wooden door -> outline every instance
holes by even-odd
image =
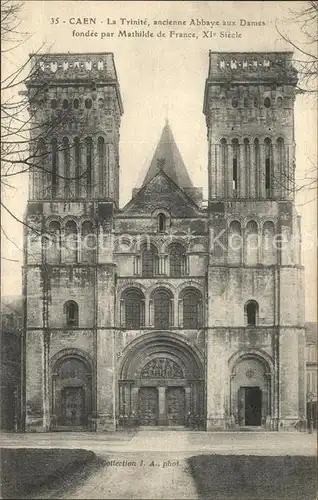
[[[168,387],[166,391],[166,405],[167,413],[168,425],[185,425],[185,392],[184,388],[180,387]]]
[[[259,387],[245,387],[245,425],[250,426],[261,426],[261,408],[262,392]]]
[[[62,390],[62,413],[63,425],[72,426],[77,426],[84,425],[86,420],[85,403],[85,393],[83,387],[67,387]]]
[[[138,410],[139,417],[139,421],[140,425],[157,425],[158,413],[158,393],[157,388],[153,387],[143,387],[139,389],[139,399],[138,403],[139,411]]]

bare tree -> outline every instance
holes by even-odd
[[[275,23],[278,34],[291,48],[294,52],[294,57],[293,61],[298,73],[298,79],[297,90],[298,94],[302,94],[304,99],[312,97],[316,100],[318,95],[318,87],[317,83],[318,69],[318,36],[317,32],[318,20],[318,1],[303,2],[303,6],[299,10],[289,9],[290,16],[288,19]],[[276,181],[286,183],[293,190],[295,194],[305,191],[308,198],[305,204],[315,200],[317,196],[317,161],[307,156],[306,161],[307,167],[300,177],[291,179],[286,177],[286,179],[282,178]],[[316,106],[316,102],[312,105]]]
[[[47,104],[48,92],[47,82],[43,81],[41,85],[31,88],[29,82],[35,79],[41,80],[41,63],[45,64],[46,55],[40,55],[43,46],[36,53],[32,54],[20,65],[16,66],[12,63],[15,53],[28,38],[30,34],[20,31],[20,15],[24,4],[13,0],[1,0],[1,25],[2,37],[1,54],[2,58],[1,101],[1,187],[2,195],[6,194],[8,189],[12,188],[12,178],[20,174],[38,171],[48,178],[51,172],[49,161],[52,151],[50,147],[50,140],[61,135],[71,118],[71,108],[63,108],[47,113],[43,112]],[[77,128],[77,138],[83,141],[89,112],[88,111]],[[25,224],[7,205],[3,195],[1,201],[2,209],[18,222]],[[69,175],[67,179],[61,172],[57,172],[57,177],[63,179],[66,185],[74,179]],[[86,171],[82,169],[77,178],[80,183],[85,183]],[[70,140],[68,147],[71,161],[74,148],[74,143]],[[4,236],[9,239],[8,231],[1,226]],[[57,152],[63,151],[64,145],[60,144]],[[33,57],[37,56],[37,65],[33,64]],[[46,190],[50,190],[50,184],[48,180]],[[40,147],[44,142],[48,147]],[[43,193],[45,198],[47,193]]]
[[[276,29],[281,38],[288,43],[295,52],[294,62],[298,71],[299,79],[299,91],[309,93],[317,93],[318,89],[317,83],[318,67],[318,37],[317,33],[318,17],[318,1],[311,1],[307,2],[303,2],[304,6],[298,11],[290,9],[290,18],[288,21],[291,23],[293,35],[288,34],[287,29],[282,27],[276,21]]]

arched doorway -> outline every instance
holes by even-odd
[[[53,359],[52,386],[52,420],[53,428],[61,428],[71,430],[83,430],[88,428],[91,422],[92,406],[92,368],[89,360],[76,353],[62,353],[54,363]]]
[[[119,417],[129,418],[133,415],[137,424],[143,426],[180,426],[187,425],[190,416],[203,417],[204,413],[204,374],[201,356],[198,350],[192,346],[180,335],[163,332],[153,332],[141,336],[127,348],[120,370],[118,412]]]
[[[246,353],[236,359],[232,366],[231,377],[231,414],[235,417],[236,423],[243,427],[248,426],[252,426],[257,427],[265,424],[272,414],[272,371],[270,365],[261,355]]]

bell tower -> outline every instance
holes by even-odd
[[[209,74],[206,83],[204,109],[208,131],[209,151],[209,200],[228,199],[254,199],[284,200],[293,199],[295,146],[294,141],[294,117],[293,113],[297,72],[292,66],[292,53],[220,53],[210,52]]]
[[[294,104],[296,94],[297,72],[292,65],[292,52],[241,53],[237,52],[210,52],[208,75],[205,88],[204,111],[207,126],[210,242],[208,275],[209,293],[208,380],[214,380],[207,394],[208,428],[222,427],[227,418],[236,418],[245,403],[240,396],[244,391],[235,375],[238,371],[235,364],[231,369],[229,360],[236,356],[247,356],[252,367],[257,355],[266,368],[271,388],[261,402],[262,420],[277,429],[289,428],[305,413],[304,388],[304,320],[303,271],[300,254],[300,219],[296,212],[294,200],[295,169]],[[254,373],[251,367],[247,373]],[[253,379],[248,382],[253,387]]]
[[[119,190],[119,130],[121,117],[123,110],[114,60],[111,53],[92,54],[52,54],[34,55],[31,59],[33,66],[27,85],[29,96],[32,127],[31,147],[34,155],[34,164],[30,178],[30,200],[108,200],[118,206]]]
[[[90,430],[98,428],[114,428],[115,422],[113,397],[105,397],[106,391],[112,391],[114,372],[114,354],[111,349],[114,334],[115,268],[111,243],[113,223],[119,200],[119,130],[123,109],[113,53],[71,54],[36,54],[31,57],[32,70],[26,85],[28,90],[31,134],[30,141],[31,158],[29,198],[25,218],[23,285],[26,299],[24,347],[24,399],[22,407],[26,409],[23,417],[27,431],[46,431],[71,424],[71,413],[74,421]],[[75,385],[71,376],[82,373],[81,378]]]

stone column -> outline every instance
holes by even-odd
[[[43,356],[43,431],[49,431],[51,426],[50,407],[50,390],[49,392],[50,380],[49,360],[50,352],[50,333],[48,329],[44,329],[44,338],[43,343],[44,341]]]
[[[167,420],[166,409],[166,387],[164,386],[159,386],[158,389],[158,404],[159,408],[158,425],[166,425]]]
[[[246,180],[247,176],[246,174],[248,171],[248,166],[249,165],[245,164],[244,157],[244,144],[240,143],[238,147],[238,159],[237,163],[238,181],[238,197],[240,198],[244,198],[246,197],[247,189]]]
[[[185,387],[185,416],[187,419],[188,414],[191,412],[191,388],[189,387]]]
[[[177,325],[181,328],[183,327],[183,301],[184,300],[180,299],[178,301],[178,320],[176,324]]]
[[[149,299],[148,308],[148,323],[146,323],[146,326],[153,326],[154,322],[153,300],[151,299]]]
[[[263,142],[260,142],[259,147],[260,153],[259,158],[260,156],[259,167],[258,177],[259,181],[259,197],[261,198],[265,198],[266,196],[265,181],[265,146]]]
[[[225,171],[226,187],[226,191],[225,196],[230,197],[228,198],[233,198],[234,191],[233,188],[233,146],[231,142],[227,147],[228,149],[227,148],[228,153],[227,158],[228,160],[226,165],[225,163]]]
[[[214,197],[219,197],[221,192],[221,186],[220,182],[222,182],[221,156],[220,151],[220,144],[215,144],[215,180],[211,179],[212,189],[212,193],[214,193]],[[213,162],[213,157],[211,161]],[[214,153],[212,150],[212,154]]]
[[[209,183],[211,187],[210,199],[211,198],[215,198],[217,195],[217,167],[219,160],[219,145],[217,145],[209,144],[209,153],[210,173],[209,171],[210,178]]]
[[[281,198],[283,195],[283,188],[285,179],[284,178],[283,168],[280,162],[279,156],[278,147],[277,143],[273,142],[272,147],[273,154],[272,155],[273,160],[272,169],[272,192],[274,197]]]
[[[131,411],[136,413],[135,414],[137,415],[138,407],[138,399],[139,387],[132,386],[131,389]]]
[[[97,431],[112,431],[116,429],[115,410],[115,405],[117,389],[116,383],[115,370],[116,361],[115,356],[115,330],[114,305],[115,274],[116,266],[112,264],[102,264],[97,269],[97,281],[96,285],[97,289],[97,339],[96,343],[97,397]]]

